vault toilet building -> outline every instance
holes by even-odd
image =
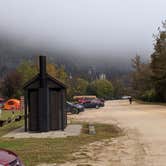
[[[46,69],[46,57],[44,56],[40,56],[39,59],[40,67],[40,71],[38,75],[37,75],[25,84],[24,88],[25,92],[25,131],[42,132],[47,132],[53,130],[64,130],[67,124],[67,116],[65,106],[66,108],[66,87],[64,84],[47,74]]]

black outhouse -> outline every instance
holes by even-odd
[[[66,103],[66,87],[64,84],[47,74],[46,69],[46,57],[44,56],[40,56],[39,59],[40,67],[40,71],[38,75],[37,75],[31,80],[25,84],[24,88],[25,92],[25,131],[44,132],[46,132],[52,130],[64,130],[67,124],[67,116],[65,107]]]

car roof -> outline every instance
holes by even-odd
[[[13,152],[12,151],[0,148],[0,164],[6,164],[11,162],[17,158],[17,155]]]

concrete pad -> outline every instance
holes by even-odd
[[[69,125],[68,125],[64,131],[53,131],[37,133],[33,132],[25,132],[23,127],[21,128],[19,128],[3,136],[3,137],[8,138],[64,138],[70,136],[79,136],[81,133],[82,125],[75,124],[71,124]]]

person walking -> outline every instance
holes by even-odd
[[[133,100],[131,96],[129,98],[129,102],[131,105]]]

